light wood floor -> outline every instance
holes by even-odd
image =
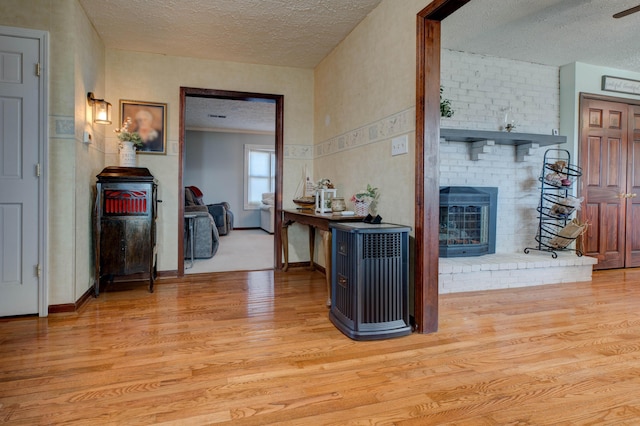
[[[56,314],[46,319],[26,318],[0,321],[0,423],[21,425],[48,424],[90,425],[205,424],[232,422],[239,425],[292,424],[305,425],[410,425],[640,424],[640,270],[595,271],[593,282],[440,296],[440,329],[438,333],[359,343],[344,336],[329,322],[324,304],[324,276],[297,268],[286,274],[271,271],[191,276],[182,281],[160,280],[154,294],[147,293],[144,284],[123,286],[120,292],[112,288],[86,304],[78,314]]]

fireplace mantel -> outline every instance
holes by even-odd
[[[469,130],[467,129],[450,129],[440,128],[440,137],[448,141],[465,142],[475,142],[491,140],[500,145],[511,145],[516,146],[533,143],[539,146],[546,146],[566,143],[566,136],[524,133],[497,131]]]
[[[492,131],[461,129],[454,129],[440,128],[440,138],[447,141],[458,142],[465,142],[470,144],[470,158],[474,161],[482,160],[495,144],[515,146],[516,152],[516,161],[521,162],[525,161],[527,157],[534,155],[535,150],[540,147],[553,145],[564,144],[567,140],[566,136],[524,133],[497,131]]]

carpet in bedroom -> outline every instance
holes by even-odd
[[[248,229],[246,230],[233,230],[227,235],[220,237],[220,244],[217,252],[211,259],[195,259],[193,268],[188,268],[191,259],[185,258],[185,274],[205,273],[210,272],[256,270],[273,269],[274,247],[274,236],[260,229]]]

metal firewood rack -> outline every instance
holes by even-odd
[[[578,236],[565,232],[571,228],[576,228],[574,217],[580,205],[580,201],[573,193],[573,189],[582,173],[581,168],[571,163],[571,157],[569,151],[562,149],[548,149],[544,155],[542,170],[539,179],[541,185],[539,203],[537,209],[539,221],[537,233],[535,239],[538,244],[534,247],[526,247],[523,252],[528,253],[532,250],[550,252],[553,258],[557,258],[557,252],[567,250],[574,251],[578,256],[582,256],[582,252],[578,249],[570,246]]]

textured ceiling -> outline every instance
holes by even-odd
[[[79,0],[107,48],[236,62],[306,68],[312,69],[336,46],[379,4],[381,0],[150,0],[142,1],[120,0]],[[275,105],[270,103],[187,97],[185,128],[217,131],[240,130],[262,133],[275,131]]]
[[[640,4],[640,0],[538,0],[534,1],[498,0],[473,0],[442,22],[442,46],[448,49],[482,54],[542,64],[559,66],[575,62],[611,67],[640,73],[640,12],[615,20],[612,15]]]
[[[142,1],[122,0],[79,0],[82,6],[108,48],[238,62],[308,68],[314,68],[339,42],[343,40],[364,17],[379,4],[381,0],[149,0]]]
[[[275,118],[276,111],[275,102],[264,102],[209,98],[189,96],[186,98],[185,119],[185,127],[189,130],[218,131],[234,131],[241,130],[254,133],[275,133]]]
[[[313,68],[379,4],[379,0],[79,0],[107,48],[230,61],[292,67]],[[581,62],[640,72],[640,12],[620,19],[612,19],[613,14],[637,5],[639,0],[473,0],[442,22],[442,47],[449,49],[557,66],[575,62]],[[188,103],[187,128],[202,128],[229,129],[242,127],[255,132],[273,131],[273,113],[268,104],[193,98]],[[226,115],[225,119],[208,115]]]

